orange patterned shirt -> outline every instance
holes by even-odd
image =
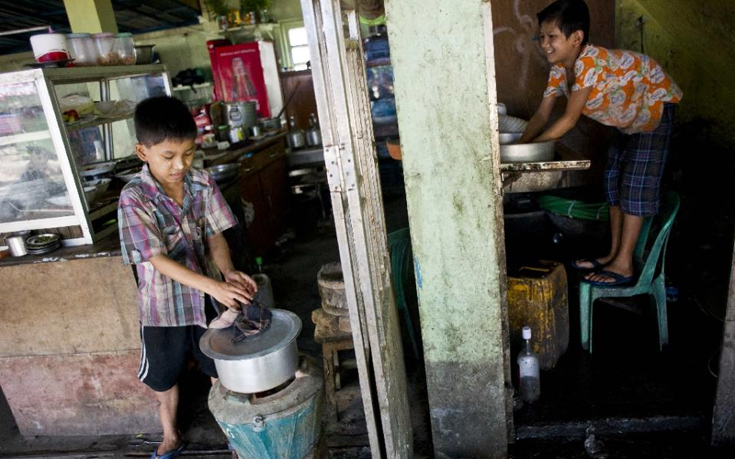
[[[593,87],[582,113],[587,116],[603,124],[615,127],[626,134],[652,131],[659,126],[662,115],[664,102],[677,103],[681,100],[683,93],[673,80],[654,59],[642,54],[623,50],[609,50],[598,46],[586,45],[575,62],[575,82],[570,91]],[[543,97],[569,96],[569,91],[564,64],[557,64],[550,69],[548,85]]]

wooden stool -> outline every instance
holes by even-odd
[[[349,319],[343,316],[335,316],[326,312],[322,308],[312,311],[312,320],[316,326],[314,336],[315,342],[322,344],[323,363],[325,382],[325,391],[328,417],[335,422],[339,420],[336,396],[335,392],[341,388],[340,365],[338,351],[354,349],[353,341],[351,332],[345,331],[334,325],[338,322],[339,318]]]

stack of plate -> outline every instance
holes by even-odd
[[[27,253],[36,255],[48,253],[58,249],[61,245],[61,238],[55,234],[41,234],[28,237],[26,240]]]

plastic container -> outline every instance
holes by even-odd
[[[91,66],[97,66],[98,64],[97,60],[98,54],[94,39],[92,38],[91,34],[85,33],[66,34],[67,45],[70,56],[74,61],[74,66],[78,67]]]
[[[567,350],[569,343],[569,309],[567,276],[563,264],[549,261],[540,261],[536,263],[528,263],[518,269],[509,271],[507,285],[508,317],[511,343],[514,349],[522,348],[523,343],[520,331],[523,326],[529,326],[537,332],[534,347],[541,369],[546,370],[554,368],[561,357]],[[537,222],[543,220],[544,214],[516,214],[519,217],[526,215],[526,217],[507,221],[505,226],[518,231],[530,231],[530,227],[538,226]]]
[[[230,127],[227,125],[221,125],[216,128],[215,132],[215,136],[217,141],[228,141],[229,139],[229,135]]]
[[[115,50],[116,36],[112,33],[99,33],[93,35],[98,55],[97,61],[100,66],[106,66],[121,65],[121,58]]]
[[[119,33],[116,38],[114,47],[114,51],[119,56],[120,60],[119,65],[135,65],[136,61],[135,48],[134,41],[131,33]]]
[[[50,33],[46,34],[31,35],[30,40],[36,62],[52,62],[65,60],[69,58],[66,40],[66,35],[59,33]]]

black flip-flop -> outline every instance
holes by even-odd
[[[611,282],[599,281],[595,281],[584,279],[582,281],[591,285],[603,287],[618,286],[626,284],[633,282],[637,277],[633,275],[629,276],[624,276],[620,274],[609,271],[602,270],[596,273],[613,279],[615,280]]]
[[[581,259],[572,261],[571,266],[575,269],[579,271],[585,271],[583,272],[593,271],[597,270],[605,266],[597,260],[598,259]],[[578,265],[578,262],[587,262],[592,264],[591,268]]]

